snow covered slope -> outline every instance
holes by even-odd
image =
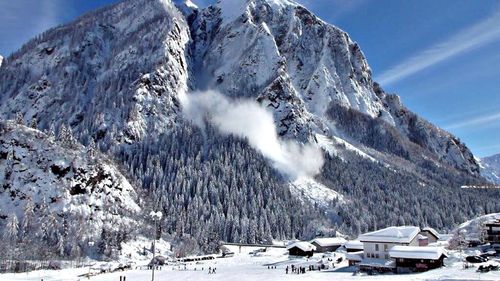
[[[3,56],[0,55],[0,68],[3,62],[3,58],[4,60]]]
[[[481,169],[481,174],[492,183],[500,184],[500,153],[489,157],[485,157],[479,160],[479,164]]]
[[[62,124],[70,125],[77,136],[92,136],[98,141],[106,139],[110,142],[129,142],[155,132],[162,132],[173,126],[176,116],[175,112],[179,111],[178,95],[186,91],[187,77],[186,45],[189,39],[188,27],[183,17],[169,0],[130,0],[87,14],[70,24],[47,31],[42,36],[27,43],[22,49],[10,56],[0,75],[0,115],[6,119],[12,119],[17,112],[22,112],[26,121],[36,117],[41,128],[48,128],[52,124],[57,128]]]
[[[130,230],[135,223],[134,216],[140,211],[135,190],[113,164],[94,149],[83,147],[72,140],[69,134],[59,141],[39,131],[8,121],[1,121],[0,126],[0,218],[11,218],[15,216],[20,223],[19,237],[26,238],[30,233],[34,237],[50,231],[56,233],[57,239],[77,239],[82,242],[84,238],[99,240],[104,230],[117,234],[122,227]],[[68,223],[70,223],[73,237],[68,237]],[[0,232],[4,232],[7,226],[0,223]]]

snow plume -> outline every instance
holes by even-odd
[[[256,102],[251,100],[231,100],[219,93],[214,91],[207,91],[205,92],[199,92],[183,95],[182,100],[183,109],[185,116],[202,129],[206,121],[217,127],[219,131],[226,134],[230,134],[247,139],[251,146],[261,152],[264,156],[272,161],[275,168],[290,177],[295,179],[306,176],[314,176],[319,172],[323,164],[323,155],[320,149],[314,144],[308,144],[304,145],[289,141],[279,140],[272,114]]]

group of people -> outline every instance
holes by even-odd
[[[215,268],[209,267],[208,274],[216,274],[216,268],[214,267]]]
[[[267,268],[270,269],[276,269],[276,266],[269,266],[269,264]]]
[[[301,267],[303,266],[297,267],[295,265],[291,265],[291,273],[300,274],[305,274],[306,272],[306,267]],[[285,270],[286,274],[288,274],[290,270],[288,265]],[[308,269],[311,270],[311,269],[312,268]]]

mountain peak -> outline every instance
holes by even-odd
[[[298,4],[293,1],[287,0],[217,0],[216,6],[220,8],[222,12],[222,16],[225,23],[233,22],[236,18],[245,13],[246,10],[249,5],[268,5],[273,8],[281,9],[285,7],[292,6],[297,6]]]

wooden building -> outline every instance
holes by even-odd
[[[322,252],[320,253],[329,252],[333,252],[346,243],[346,239],[339,237],[335,237],[329,238],[323,237],[325,238],[316,238],[310,242],[310,243],[316,247],[316,252]]]
[[[441,247],[430,247],[408,246],[395,246],[390,249],[389,254],[391,259],[395,261],[396,272],[400,273],[421,272],[441,267],[444,265],[444,260],[447,256],[443,248]]]
[[[485,242],[492,244],[500,244],[500,219],[496,219],[488,222],[485,224],[486,230]]]
[[[317,250],[315,246],[308,242],[302,241],[301,241],[293,243],[286,247],[290,255],[295,256],[305,256],[309,257],[313,256],[315,250]]]
[[[363,243],[358,240],[350,240],[352,241],[347,241],[344,245],[346,252],[350,253],[359,252],[363,252]]]
[[[423,227],[419,234],[427,237],[427,240],[428,244],[436,243],[439,239],[440,237],[439,233],[434,229],[430,227]]]

